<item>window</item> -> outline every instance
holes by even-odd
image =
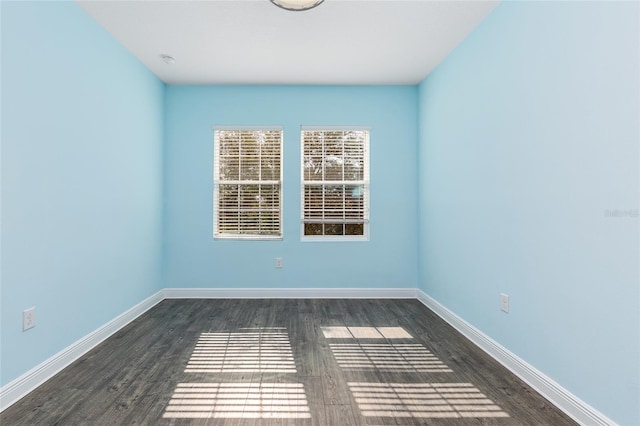
[[[278,128],[245,129],[241,128],[215,128],[214,133],[214,238],[257,239],[278,239],[282,237],[281,217],[282,145],[282,130]]]
[[[302,146],[302,209],[302,231],[303,239],[337,239],[348,240],[368,238],[369,209],[369,130],[360,128],[317,128],[303,127],[301,132]]]

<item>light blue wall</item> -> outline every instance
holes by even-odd
[[[417,191],[417,87],[267,87],[263,86],[225,87],[188,87],[172,86],[167,89],[166,103],[165,194],[166,204],[164,274],[166,287],[206,287],[211,288],[244,287],[275,288],[328,287],[415,287],[417,282],[417,241],[416,237]],[[370,126],[371,176],[371,222],[369,242],[300,242],[300,125],[355,125]],[[284,128],[283,241],[241,241],[213,240],[212,232],[213,125],[276,125]],[[275,269],[275,256],[282,256],[284,268]]]
[[[420,85],[419,188],[419,288],[615,421],[625,425],[640,425],[640,391],[639,231],[637,211],[639,204],[639,4],[635,2],[504,2]],[[511,313],[500,313],[498,300],[501,291],[510,295]]]
[[[160,258],[162,215],[163,85],[74,2],[6,2],[2,1],[2,150],[1,376],[1,383],[6,384],[154,293],[160,288]],[[22,309],[36,306],[36,328],[22,332]]]
[[[639,114],[638,3],[504,3],[418,87],[165,87],[73,3],[2,3],[1,258],[1,384],[5,384],[163,287],[418,287],[619,423],[638,424],[640,341],[638,209]],[[371,125],[371,242],[300,243],[299,125]],[[212,127],[216,125],[281,125],[284,129],[284,239],[280,241],[214,241],[212,237]],[[37,309],[37,327],[22,333],[21,310],[33,306]],[[505,315],[498,310],[498,293],[511,295],[511,313]],[[284,269],[274,268],[275,256],[284,257]]]

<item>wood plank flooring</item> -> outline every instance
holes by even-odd
[[[225,426],[318,425],[338,426],[359,425],[569,425],[575,423],[529,387],[476,347],[416,300],[363,300],[319,299],[255,300],[228,299],[224,300],[165,300],[2,413],[0,425],[217,425]]]

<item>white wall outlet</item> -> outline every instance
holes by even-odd
[[[23,331],[25,331],[34,327],[35,327],[35,307],[33,307],[23,311]]]
[[[509,313],[509,297],[507,294],[501,293],[500,296],[500,308],[503,312],[508,313]]]
[[[276,257],[275,262],[275,267],[278,268],[282,268],[283,266],[283,261],[282,257]]]

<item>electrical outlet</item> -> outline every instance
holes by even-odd
[[[35,307],[33,307],[23,311],[23,331],[25,331],[34,327],[35,327]]]
[[[500,308],[503,312],[508,313],[509,313],[509,297],[507,294],[501,293],[500,296]]]
[[[283,261],[282,257],[276,257],[275,262],[275,267],[278,268],[282,268],[283,266]]]

